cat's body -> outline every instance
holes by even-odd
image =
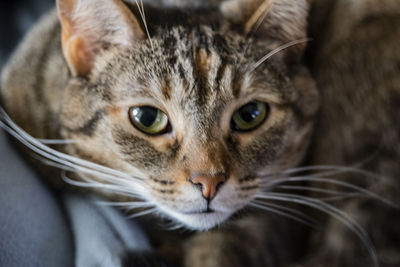
[[[400,64],[400,56],[396,47],[400,46],[400,1],[355,0],[351,1],[321,1],[315,1],[315,13],[311,18],[311,33],[315,43],[311,44],[310,57],[313,53],[311,67],[322,101],[312,153],[311,165],[328,164],[343,166],[358,165],[361,169],[375,173],[376,177],[352,174],[341,174],[334,177],[341,181],[352,181],[399,205],[400,175]],[[400,238],[399,229],[400,215],[398,210],[367,198],[351,199],[339,204],[340,209],[352,216],[366,229],[376,247],[381,266],[397,266],[400,262]],[[315,252],[319,266],[370,266],[368,259],[359,256],[359,250],[355,250],[357,242],[337,223],[330,222],[324,236],[318,236],[317,243],[322,239],[326,241],[325,245]]]
[[[15,122],[36,138],[49,139],[71,139],[77,142],[65,146],[69,154],[133,175],[132,181],[124,181],[125,189],[157,204],[164,214],[192,229],[207,229],[221,223],[263,191],[267,174],[283,172],[298,165],[304,158],[319,100],[312,80],[299,59],[304,45],[307,1],[275,1],[263,21],[258,13],[268,1],[233,1],[220,7],[220,1],[184,1],[183,10],[173,7],[178,1],[147,1],[145,25],[134,2],[130,4],[134,17],[117,1],[101,0],[97,7],[87,5],[84,12],[76,12],[75,1],[59,1],[63,32],[55,12],[49,15],[32,31],[11,60],[2,75],[2,97],[4,106]],[[398,117],[399,86],[395,81],[399,72],[394,53],[397,39],[383,39],[380,47],[370,42],[369,51],[363,44],[356,54],[350,41],[351,31],[343,35],[336,27],[346,23],[332,15],[332,24],[325,28],[337,39],[318,39],[312,69],[321,91],[322,105],[308,164],[348,165],[359,162],[376,153],[368,170],[390,178],[371,181],[377,185],[376,193],[391,199],[398,190],[399,182],[394,179],[399,171],[399,129],[394,124]],[[183,250],[185,266],[277,266],[288,264],[303,255],[307,266],[372,266],[371,258],[356,234],[332,218],[323,223],[324,230],[306,237],[308,232],[294,222],[259,211],[251,211],[245,216],[236,218],[221,229],[195,235],[174,245]],[[394,222],[376,229],[372,217],[381,212],[382,223],[388,218],[400,222],[398,211],[374,199],[356,198],[339,203],[339,207],[361,221],[377,246],[379,259],[383,266],[396,266],[400,261],[394,252],[400,248]],[[145,135],[131,125],[128,114],[135,105],[155,106],[168,114],[170,124],[160,136]],[[255,100],[268,102],[267,118],[256,128],[242,132],[233,127],[231,117],[238,109]],[[353,30],[361,36],[353,42],[359,44],[364,36],[370,38],[380,24],[372,21],[371,26],[362,23]],[[291,42],[298,44],[273,55],[265,64],[257,64],[264,55]],[[381,74],[366,68],[367,63],[376,60],[386,67]],[[353,207],[368,200],[376,206],[373,211]],[[389,10],[400,10],[395,1],[385,1]],[[85,181],[108,183],[104,178],[94,176]],[[373,1],[356,1],[353,11]],[[359,72],[354,80],[348,74],[348,66]],[[90,25],[80,32],[75,21]],[[142,195],[142,178],[146,178],[146,196]],[[165,244],[159,250],[174,258]],[[355,94],[348,88],[354,83],[361,94]],[[382,58],[378,49],[389,50],[387,58]],[[391,18],[400,27],[395,11]],[[348,172],[337,175],[338,180],[348,176]],[[70,17],[73,12],[82,17],[75,20]],[[371,77],[370,83],[361,83],[366,76]],[[100,25],[90,16],[107,22]],[[344,120],[352,114],[358,114],[353,120]],[[380,85],[382,90],[371,87],[372,83]],[[331,5],[329,1],[321,2],[322,7]],[[115,197],[119,191],[105,192]],[[207,209],[210,214],[194,214]],[[147,37],[146,25],[151,35],[151,42]],[[369,178],[362,186],[370,188]],[[316,14],[325,10],[317,5]],[[365,123],[367,117],[373,118],[371,124]],[[393,231],[390,237],[383,229]],[[381,129],[388,135],[382,139]],[[340,0],[336,7],[340,14]]]

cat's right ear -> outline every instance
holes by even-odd
[[[304,49],[305,45],[301,40],[306,40],[307,36],[307,21],[308,11],[310,7],[311,0],[227,0],[221,3],[220,9],[224,17],[233,24],[240,26],[244,34],[248,34],[257,39],[270,39],[279,41],[283,44],[288,44],[292,42],[299,42],[299,45],[290,48],[296,53],[300,52]]]
[[[57,0],[57,7],[62,29],[62,48],[64,56],[70,68],[73,75],[85,77],[91,73],[96,56],[105,48],[111,45],[116,45],[128,47],[132,46],[137,42],[146,38],[137,19],[124,3],[120,0]]]

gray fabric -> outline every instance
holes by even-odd
[[[54,197],[38,180],[33,173],[18,156],[15,151],[9,144],[2,130],[0,128],[0,266],[14,267],[33,266],[43,267],[50,266],[73,266],[73,249],[72,240],[68,226]]]
[[[15,267],[30,266],[50,267],[54,266],[61,267],[67,266],[88,267],[97,266],[112,267],[121,266],[121,259],[127,252],[150,252],[150,245],[143,232],[137,224],[126,219],[112,207],[99,204],[91,197],[65,193],[58,202],[55,197],[39,180],[18,156],[0,128],[0,266]],[[64,215],[62,206],[67,211]]]
[[[94,199],[80,197],[73,195],[67,195],[64,197],[75,238],[75,243],[76,251],[75,266],[80,267],[89,267],[102,266],[107,267],[122,266],[121,260],[128,251],[150,251],[150,244],[138,225],[125,219],[113,208],[96,203]]]

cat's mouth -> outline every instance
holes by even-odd
[[[186,212],[182,212],[183,214],[190,215],[208,214],[216,212],[212,209],[208,209],[210,208],[200,211]]]
[[[179,211],[165,207],[162,210],[172,218],[184,224],[188,228],[194,230],[207,230],[212,228],[228,219],[233,213],[209,209],[206,209],[198,211],[184,211],[186,212]]]

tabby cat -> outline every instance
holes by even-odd
[[[314,82],[302,59],[307,41],[307,21],[310,0],[230,0],[226,1],[174,0],[125,1],[117,0],[57,0],[57,9],[45,17],[26,37],[2,73],[1,88],[3,104],[13,121],[41,143],[19,132],[47,164],[63,169],[64,180],[74,185],[92,188],[112,201],[120,201],[140,214],[155,214],[179,227],[195,230],[193,234],[175,236],[173,244],[153,227],[150,231],[159,241],[156,249],[170,264],[188,266],[284,266],[303,262],[306,266],[394,266],[400,262],[397,254],[399,235],[390,219],[400,221],[399,215],[386,193],[397,192],[395,180],[381,178],[359,168],[339,168],[322,164],[347,165],[358,162],[378,150],[369,170],[390,177],[399,172],[399,127],[390,125],[399,117],[397,102],[370,110],[374,102],[388,100],[400,91],[396,82],[387,87],[385,82],[397,80],[398,68],[389,51],[386,59],[373,57],[380,48],[396,51],[395,42],[376,47],[374,41],[382,40],[378,33],[365,49],[354,49],[348,39],[357,31],[364,42],[369,33],[359,33],[357,23],[369,23],[375,30],[382,22],[364,21],[364,13],[346,26],[347,31],[329,39],[317,38],[318,49],[310,54],[312,70],[321,89],[322,105],[318,114],[320,98]],[[355,12],[364,5],[368,8],[372,1],[355,1],[351,8],[341,6],[343,1],[337,1],[337,12],[332,15],[333,24],[343,9]],[[339,209],[313,195],[314,191],[337,197]],[[387,63],[380,73],[371,73],[369,59]],[[299,204],[333,215],[327,218],[286,203]],[[43,142],[58,143],[63,153],[44,147]],[[316,230],[311,230],[284,217],[309,225],[320,219]],[[376,192],[365,190],[371,180],[380,182]],[[366,230],[350,218],[347,213],[365,221]],[[359,78],[354,81],[347,76],[349,68],[354,68]],[[362,188],[345,180],[360,176]],[[352,121],[343,119],[354,114],[353,107],[362,103]],[[378,143],[379,129],[384,129],[388,136]],[[315,167],[295,168],[306,161]],[[360,82],[367,75],[374,86]],[[337,32],[333,25],[325,25],[328,32]],[[400,16],[393,16],[394,25],[400,25]],[[386,1],[389,9],[399,5],[392,1]],[[303,174],[311,170],[324,171],[316,174]],[[313,126],[318,117],[317,126],[313,136]],[[384,234],[383,230],[393,231],[393,235]],[[325,183],[341,187],[331,189]],[[315,18],[325,10],[320,7]],[[382,213],[377,222],[372,217]],[[168,246],[178,249],[175,254]],[[308,150],[311,139],[316,140]],[[360,94],[351,93],[358,88]]]

